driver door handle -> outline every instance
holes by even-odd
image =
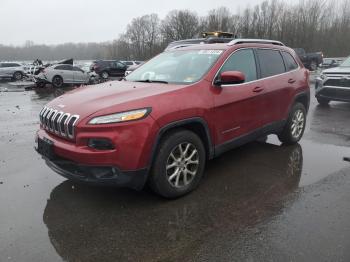
[[[264,90],[264,88],[258,86],[254,88],[253,91],[253,92],[258,93]]]
[[[296,82],[296,80],[295,80],[291,78],[291,79],[288,80],[288,83],[292,84]]]

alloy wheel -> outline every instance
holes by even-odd
[[[166,173],[168,182],[174,187],[179,188],[185,187],[189,185],[193,180],[197,173],[199,166],[199,154],[197,148],[193,144],[186,142],[187,143],[182,143],[176,146],[171,152],[168,157],[166,165]]]
[[[291,133],[294,138],[299,138],[301,135],[303,131],[305,123],[305,118],[304,114],[302,110],[298,110],[296,111],[295,112],[292,121],[291,129]]]

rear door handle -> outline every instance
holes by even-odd
[[[292,84],[296,82],[297,81],[293,79],[289,79],[288,82],[288,83]]]
[[[258,93],[264,90],[264,88],[257,86],[259,87],[255,87],[253,90],[253,92]]]

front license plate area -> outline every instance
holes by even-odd
[[[38,140],[37,149],[39,153],[50,160],[52,160],[56,157],[55,156],[53,148],[53,144],[54,145],[53,141],[43,138],[45,139],[38,138]]]

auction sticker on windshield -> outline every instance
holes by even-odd
[[[208,55],[207,54],[219,55],[224,51],[222,50],[199,50],[198,54],[204,54]]]

